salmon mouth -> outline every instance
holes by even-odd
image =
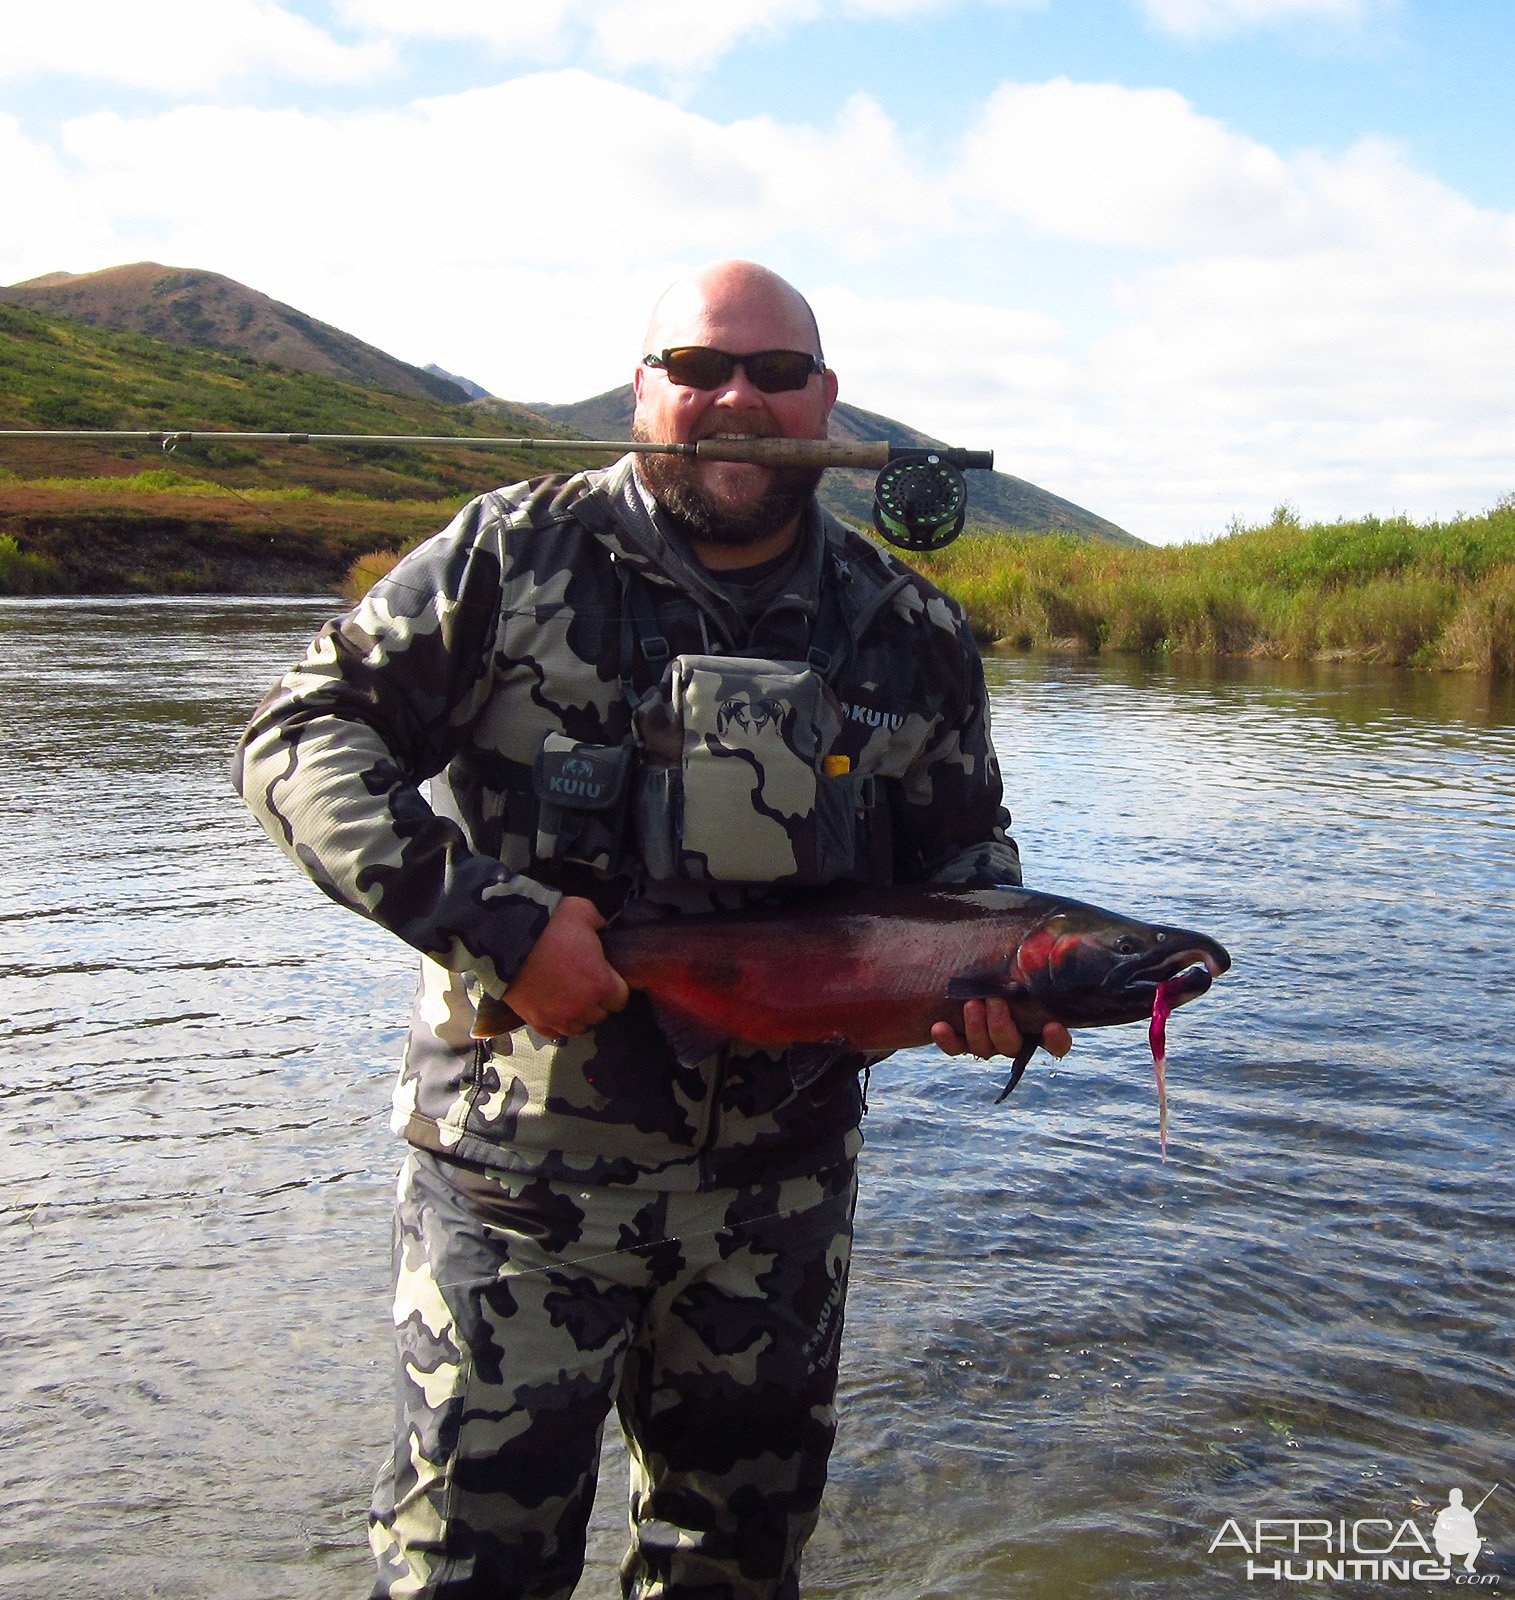
[[[1155,998],[1159,982],[1165,985],[1165,992],[1172,1006],[1180,1005],[1207,992],[1213,981],[1210,961],[1206,960],[1179,971],[1172,978],[1162,978],[1143,987],[1151,986]]]
[[[1111,973],[1105,987],[1156,993],[1159,984],[1166,984],[1174,1006],[1206,993],[1214,979],[1228,970],[1231,960],[1224,947],[1207,939],[1202,944],[1192,944],[1177,949],[1149,952],[1129,962],[1123,963]]]

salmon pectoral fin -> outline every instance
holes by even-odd
[[[996,983],[991,979],[971,976],[952,978],[947,985],[948,999],[963,1001],[974,999],[1003,999],[1014,1008],[1017,1001],[1028,999],[1028,992],[1023,984]],[[1020,1081],[1032,1056],[1041,1043],[1039,1031],[1036,1037],[1024,1042],[1012,1061],[1011,1074],[1005,1086],[994,1103],[1003,1103]]]
[[[1001,1104],[1015,1088],[1023,1075],[1030,1060],[1040,1043],[1039,1039],[1025,1043],[1013,1059],[1011,1073],[1008,1081],[994,1103]]]
[[[946,988],[947,999],[959,1000],[982,999],[1002,999],[1011,1004],[1027,998],[1027,990],[1023,984],[1007,984],[988,978],[969,975],[949,979]]]

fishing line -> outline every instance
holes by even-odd
[[[231,494],[283,532],[295,532],[287,524],[274,517],[261,506],[235,487],[216,479],[211,475],[208,465],[202,462],[195,462],[202,476],[196,479],[191,475],[192,481],[204,482]],[[179,442],[177,438],[164,438],[161,447],[165,457],[173,456]],[[175,470],[179,470],[186,464],[183,456],[175,458]]]

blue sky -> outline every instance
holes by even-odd
[[[1157,541],[1210,537],[1288,500],[1307,517],[1476,512],[1515,486],[1515,113],[1515,9],[1505,0],[776,0],[740,8],[692,0],[161,0],[141,6],[59,0],[7,16],[0,45],[0,283],[145,259],[220,271],[421,364],[433,360],[515,400],[576,400],[626,379],[652,297],[679,271],[722,255],[750,255],[789,275],[815,303],[845,398],[971,447],[995,448],[999,464]]]

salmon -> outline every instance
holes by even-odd
[[[932,1025],[945,1021],[962,1033],[964,1002],[1003,998],[1026,1044],[1015,1058],[1001,1100],[1017,1085],[1049,1021],[1075,1029],[1150,1020],[1160,995],[1166,1012],[1202,994],[1232,963],[1224,947],[1204,933],[1141,921],[1061,895],[1012,886],[980,888],[918,884],[827,893],[793,907],[616,923],[602,933],[607,957],[632,989],[646,990],[665,1035],[681,1062],[701,1061],[732,1041],[784,1052],[797,1087],[804,1087],[845,1052],[885,1053],[930,1042]],[[486,998],[478,1013],[474,1036],[486,1039],[520,1024],[504,1002]]]

